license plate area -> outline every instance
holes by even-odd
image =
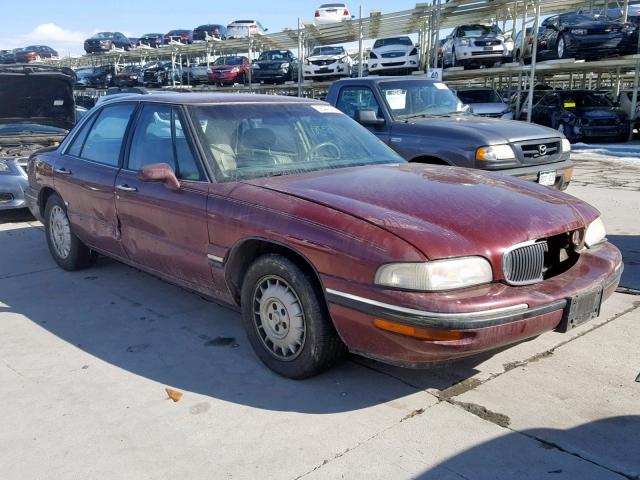
[[[542,185],[549,186],[553,186],[555,183],[556,177],[556,173],[555,169],[550,171],[544,171],[539,173],[538,183]]]
[[[567,305],[563,319],[557,329],[559,331],[564,333],[599,316],[602,300],[603,288],[599,287],[598,289],[570,298]]]
[[[485,46],[484,49],[484,51],[493,51],[494,49],[494,47],[490,46]]]

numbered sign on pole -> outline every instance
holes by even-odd
[[[442,81],[443,77],[443,69],[441,68],[429,68],[427,72],[427,78],[431,80],[438,81]]]

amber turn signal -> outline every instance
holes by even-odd
[[[376,327],[383,330],[422,340],[439,341],[451,341],[463,339],[469,335],[465,332],[459,331],[443,330],[425,327],[420,327],[403,324],[381,319],[375,319],[373,322]]]

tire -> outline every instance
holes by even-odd
[[[93,265],[97,258],[97,254],[93,252],[76,237],[71,228],[67,214],[67,210],[61,198],[56,194],[52,194],[48,199],[45,210],[44,219],[46,238],[49,250],[53,258],[60,267],[66,270],[71,271],[87,268]]]
[[[519,49],[515,51],[514,57],[514,61],[518,63],[522,60],[521,58],[520,51]]]
[[[276,254],[268,254],[258,258],[249,268],[243,281],[241,293],[242,322],[251,345],[257,355],[267,367],[282,376],[295,379],[307,378],[318,374],[335,364],[346,350],[333,325],[322,299],[322,294],[315,280],[307,274],[295,263],[286,257]]]
[[[451,66],[452,68],[460,66],[458,64],[458,62],[456,56],[455,50],[456,49],[452,50],[451,59]]]

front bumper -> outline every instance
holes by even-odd
[[[28,186],[28,179],[25,172],[13,162],[8,162],[10,167],[10,173],[0,174],[0,210],[18,209],[27,207],[25,196],[25,191]]]
[[[616,124],[612,123],[611,125],[577,125],[573,127],[574,129],[575,136],[579,138],[597,138],[620,137],[629,134],[629,123],[627,122]]]
[[[242,72],[217,72],[215,73],[208,74],[208,79],[210,82],[227,83],[233,84],[238,82],[242,75]]]
[[[381,72],[389,73],[390,72],[403,72],[408,70],[415,71],[419,68],[419,59],[417,55],[389,58],[368,59],[368,69],[370,74],[377,74]]]
[[[566,272],[536,284],[518,287],[495,283],[452,292],[430,293],[395,291],[356,284],[332,277],[323,278],[331,315],[337,330],[350,350],[388,363],[416,367],[468,356],[522,341],[559,327],[565,315],[571,298],[599,287],[603,288],[603,299],[608,298],[618,286],[623,267],[621,254],[614,245],[606,243],[582,253],[576,264]],[[373,323],[377,318],[402,324],[448,331],[464,332],[464,338],[457,340],[435,341],[418,339],[378,329]]]
[[[304,65],[304,77],[307,78],[329,77],[336,76],[349,76],[349,70],[347,64],[335,62],[327,65]]]
[[[459,61],[471,63],[491,63],[500,61],[510,56],[511,52],[508,51],[504,45],[495,45],[497,46],[483,47],[474,46],[464,47],[456,47],[455,54],[456,52],[456,59]]]
[[[289,79],[289,71],[280,69],[278,70],[271,70],[262,69],[258,70],[252,70],[252,80],[259,81],[283,81]]]
[[[564,160],[564,161],[513,168],[502,170],[490,170],[504,175],[514,176],[524,180],[538,182],[540,177],[540,172],[547,172],[555,170],[556,174],[555,184],[551,187],[561,190],[565,190],[568,186],[572,177],[574,167],[574,163],[570,160]]]

